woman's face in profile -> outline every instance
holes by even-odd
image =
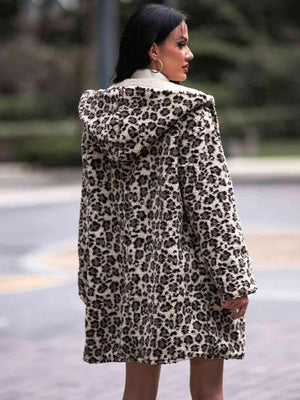
[[[150,67],[160,70],[160,65],[159,61],[153,61],[158,58],[162,61],[163,67],[161,71],[169,80],[178,81],[185,81],[187,77],[188,69],[183,67],[194,57],[188,46],[188,30],[186,22],[182,21],[177,27],[173,29],[163,43],[160,45],[153,43],[149,52],[151,59],[152,59]]]

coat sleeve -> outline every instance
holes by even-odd
[[[87,273],[89,261],[88,236],[89,220],[87,202],[87,182],[88,180],[86,174],[86,159],[88,148],[88,126],[85,119],[89,111],[87,105],[87,101],[94,91],[92,90],[86,90],[81,96],[78,106],[78,111],[79,117],[82,123],[81,155],[82,157],[82,177],[80,207],[79,215],[78,232],[77,250],[79,265],[77,276],[78,276],[78,294],[81,300],[87,305],[88,278]]]
[[[225,157],[221,139],[217,114],[213,97],[211,102],[200,106],[193,116],[186,119],[181,137],[179,155],[179,178],[183,203],[188,220],[197,238],[200,250],[201,260],[218,290],[223,301],[245,296],[256,292],[257,287],[251,266],[252,261],[245,242],[237,209],[232,181]]]
[[[87,305],[87,270],[88,260],[87,237],[87,210],[84,198],[85,194],[85,186],[86,184],[84,176],[82,179],[82,186],[80,208],[79,219],[78,234],[77,251],[79,263],[79,267],[77,275],[78,290],[78,294],[83,303]]]
[[[91,102],[95,92],[95,90],[89,89],[88,89],[84,91],[81,96],[78,105],[78,114],[80,119],[84,125],[85,125],[89,118],[90,109],[89,104]]]

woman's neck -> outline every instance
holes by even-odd
[[[156,73],[151,71],[149,68],[144,68],[146,69],[138,69],[131,75],[130,79],[135,79],[133,78],[142,79],[158,79],[162,80],[170,82],[169,81],[169,80],[163,73],[159,72]]]

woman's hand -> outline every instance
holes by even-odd
[[[232,313],[228,315],[230,318],[235,319],[244,316],[249,303],[248,296],[243,296],[245,297],[240,297],[229,301],[224,303],[221,298],[221,306],[229,309]]]

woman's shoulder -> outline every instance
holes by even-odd
[[[86,89],[81,96],[78,107],[79,114],[80,118],[84,120],[86,115],[88,115],[92,107],[93,110],[105,103],[114,104],[120,95],[122,99],[127,98],[127,103],[129,108],[131,104],[136,103],[136,97],[142,96],[145,100],[143,104],[152,108],[154,98],[157,101],[156,110],[159,104],[164,107],[174,108],[174,112],[194,114],[200,112],[203,106],[214,109],[215,105],[214,97],[199,90],[171,82],[155,79],[128,78],[118,83],[112,85],[106,89]],[[180,104],[180,110],[177,108]],[[168,99],[166,102],[166,96]]]
[[[204,97],[207,101],[214,102],[214,97],[211,95],[197,89],[174,83],[170,81],[165,81],[157,79],[128,78],[120,82],[111,85],[107,90],[113,89],[119,87],[135,87],[137,86],[147,88],[155,89],[163,91],[163,90],[167,90],[172,92],[177,93],[196,95]]]

